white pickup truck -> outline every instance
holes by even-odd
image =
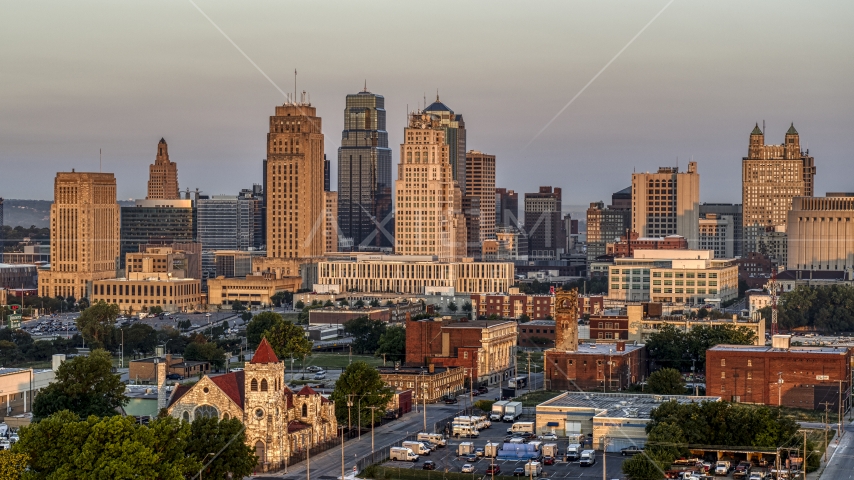
[[[731,468],[731,463],[728,461],[718,461],[715,465],[714,472],[715,476],[727,476]]]

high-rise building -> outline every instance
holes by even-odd
[[[383,196],[390,194],[392,175],[392,155],[388,143],[388,134],[386,130],[386,115],[383,96],[365,90],[359,93],[347,95],[341,144],[338,151],[338,225],[340,236],[347,239],[346,244],[354,250],[374,246],[391,247],[393,237],[382,232],[377,224],[385,224],[386,231],[393,222],[389,202]]]
[[[149,168],[148,194],[146,199],[151,200],[161,199],[170,200],[175,200],[180,198],[177,174],[177,167],[176,163],[170,161],[168,151],[168,145],[162,137],[158,145],[158,149],[155,161]]]
[[[462,211],[462,194],[458,183],[453,177],[452,166],[449,160],[449,147],[445,140],[445,129],[440,117],[432,114],[418,112],[410,114],[408,125],[405,129],[398,170],[398,178],[395,183],[395,230],[395,253],[407,255],[435,255],[442,261],[458,261],[466,255],[466,232],[465,221]]]
[[[190,242],[196,242],[196,213],[192,200],[187,199],[171,200],[160,199],[154,200],[136,200],[135,207],[121,207],[121,250],[119,269],[124,268],[124,261],[128,253],[140,252],[140,245],[151,244],[166,244]]]
[[[742,249],[743,245],[743,229],[742,204],[710,203],[702,203],[700,206],[700,218],[704,218],[709,214],[715,214],[720,218],[724,216],[730,216],[733,220],[733,257],[743,257]]]
[[[632,203],[632,187],[630,186],[612,194],[612,202],[609,208],[613,210],[622,210],[631,211]],[[627,229],[629,226],[627,224]],[[629,219],[630,222],[630,216]]]
[[[243,189],[239,192],[238,197],[241,202],[247,202],[249,213],[252,217],[252,243],[251,247],[257,250],[263,250],[265,239],[264,222],[265,218],[263,186],[255,184],[252,189]]]
[[[591,202],[586,214],[587,230],[587,260],[588,264],[596,261],[596,258],[607,253],[607,244],[618,241],[623,236],[627,235],[627,231],[626,220],[628,216],[626,210],[617,210],[610,208],[605,208],[604,202]]]
[[[323,197],[324,175],[324,136],[321,129],[321,118],[316,116],[316,108],[306,101],[294,101],[275,107],[275,115],[271,116],[267,144],[267,159],[265,165],[265,178],[267,246],[267,258],[308,258],[322,256],[324,249],[324,238],[322,234],[324,223],[324,201]]]
[[[479,198],[479,222],[480,242],[489,239],[495,239],[495,233],[496,206],[495,197],[495,156],[470,149],[465,156],[466,166],[466,195]]]
[[[449,160],[452,167],[453,179],[457,181],[462,194],[467,195],[466,184],[466,134],[465,123],[461,114],[457,114],[439,100],[439,96],[437,92],[436,101],[425,108],[422,113],[438,116],[441,127],[445,132],[445,141],[449,148]]]
[[[528,236],[529,250],[529,260],[543,260],[558,259],[565,247],[565,235],[561,209],[561,189],[548,186],[541,186],[538,193],[525,193],[524,200],[524,220],[525,232]]]
[[[642,237],[655,237],[671,235],[679,235],[687,238],[690,250],[698,248],[699,212],[699,178],[696,162],[689,162],[687,172],[680,173],[677,167],[660,167],[657,173],[632,173],[632,216],[631,229]]]
[[[2,197],[0,197],[0,262],[4,261],[3,260],[3,252],[5,245],[5,239],[3,230],[4,222],[4,208],[3,203],[4,201]]]
[[[515,191],[504,188],[496,188],[495,191],[496,226],[508,226],[517,227],[519,224],[518,218],[519,214],[518,203],[518,195]]]
[[[481,213],[480,197],[471,195],[466,195],[462,197],[462,208],[464,216],[467,235],[466,248],[466,256],[474,259],[478,261],[482,259],[482,246],[483,242],[481,232],[481,226],[480,222],[483,217]]]
[[[338,192],[330,191],[324,191],[324,224],[323,228],[324,246],[324,253],[339,252],[338,243],[338,234],[339,230],[338,223]]]
[[[92,281],[115,278],[117,260],[120,253],[120,213],[116,198],[116,180],[112,173],[86,173],[71,171],[56,174],[50,224],[51,252],[50,271],[40,271],[39,276],[39,295],[49,297],[72,297],[78,299],[90,296]]]
[[[197,236],[198,242],[202,244],[202,279],[212,278],[216,273],[215,250],[248,250],[254,247],[255,243],[254,239],[257,199],[228,195],[215,195],[209,198],[203,197],[196,201]]]
[[[713,250],[715,258],[723,258],[727,259],[734,258],[734,220],[732,216],[726,215],[719,215],[715,213],[708,213],[699,219],[699,250]]]
[[[742,158],[742,187],[744,254],[758,251],[758,237],[778,227],[785,229],[788,213],[791,209],[793,197],[812,197],[816,170],[814,158],[810,156],[808,150],[802,152],[799,141],[799,135],[792,123],[785,136],[783,145],[764,145],[764,133],[757,124],[750,135],[748,156]]]
[[[834,271],[847,271],[854,268],[854,193],[827,193],[826,198],[799,197],[793,198],[793,206],[788,214],[787,229],[787,270]]]

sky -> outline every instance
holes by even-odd
[[[385,96],[395,178],[406,113],[439,97],[465,119],[469,148],[497,155],[497,185],[521,192],[536,191],[541,184],[563,188],[564,203],[581,208],[629,185],[631,172],[698,162],[702,202],[740,202],[740,159],[746,154],[749,134],[756,122],[766,122],[766,143],[780,143],[792,121],[817,164],[816,192],[854,191],[851,164],[854,117],[854,2],[740,1],[701,2],[684,0],[509,2],[498,1],[364,2],[216,1],[212,0],[31,2],[1,0],[0,27],[0,198],[52,199],[56,171],[98,171],[100,148],[103,171],[116,173],[119,199],[143,198],[158,139],[164,137],[179,171],[179,185],[211,194],[232,194],[261,181],[268,118],[294,87],[293,69],[298,70],[297,89],[308,91],[322,121],[327,155],[333,162],[333,190],[345,97],[363,88]],[[548,123],[575,96],[574,100],[552,123]]]

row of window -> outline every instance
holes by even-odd
[[[700,288],[696,289],[692,288],[663,288],[663,292],[661,288],[653,288],[651,293],[660,293],[669,294],[673,293],[680,294],[684,293],[687,294],[695,294],[695,289],[697,294],[703,295],[707,294],[718,294],[718,288],[708,288],[710,289]]]

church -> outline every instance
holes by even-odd
[[[333,402],[307,386],[294,393],[284,384],[285,364],[278,359],[268,341],[264,337],[250,362],[245,365],[245,369],[213,377],[205,376],[194,385],[180,385],[175,387],[166,401],[167,412],[172,416],[190,422],[197,418],[214,417],[224,419],[239,418],[246,427],[246,443],[254,448],[260,467],[265,471],[284,468],[286,459],[293,453],[337,437],[337,425]]]

